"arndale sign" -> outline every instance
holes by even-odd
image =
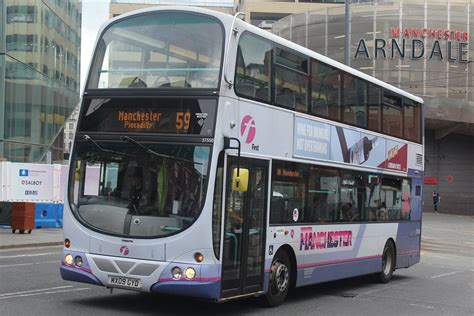
[[[356,59],[363,57],[368,59],[375,58],[398,58],[403,59],[406,57],[414,60],[423,58],[427,55],[429,60],[436,58],[441,61],[445,59],[452,62],[468,63],[468,42],[469,36],[468,32],[456,30],[427,28],[405,27],[402,29],[399,27],[390,27],[390,39],[378,38],[374,38],[373,48],[370,52],[365,39],[360,39],[354,57]],[[427,46],[428,40],[433,42],[431,46]],[[446,45],[442,48],[441,42],[446,41]],[[408,53],[407,46],[411,48]]]

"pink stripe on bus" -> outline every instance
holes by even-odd
[[[210,278],[198,278],[190,280],[183,278],[178,280],[171,278],[160,278],[159,281],[160,282],[179,281],[186,281],[191,282],[195,281],[204,282],[217,281],[221,280],[221,277],[212,277]]]

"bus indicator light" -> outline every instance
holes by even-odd
[[[204,260],[204,256],[201,253],[197,252],[194,254],[194,258],[196,262],[200,263]]]
[[[66,248],[69,248],[71,244],[70,240],[69,239],[65,239],[64,243]]]

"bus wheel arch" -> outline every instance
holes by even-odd
[[[266,293],[261,299],[266,306],[273,307],[281,305],[285,300],[290,289],[294,286],[296,278],[296,258],[292,248],[288,245],[282,245],[276,252],[272,260],[270,271],[268,288]]]
[[[280,251],[284,251],[288,257],[288,258],[290,262],[290,290],[295,288],[296,287],[297,273],[297,264],[295,252],[291,246],[287,244],[283,244],[278,250],[277,253]]]
[[[382,254],[382,258],[381,269],[379,273],[377,274],[377,278],[380,283],[388,283],[391,279],[394,272],[396,268],[396,245],[395,241],[390,237],[386,242],[383,249]]]

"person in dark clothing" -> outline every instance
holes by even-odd
[[[438,212],[438,206],[440,202],[441,198],[438,192],[437,191],[433,191],[433,201],[434,211],[437,212]]]

